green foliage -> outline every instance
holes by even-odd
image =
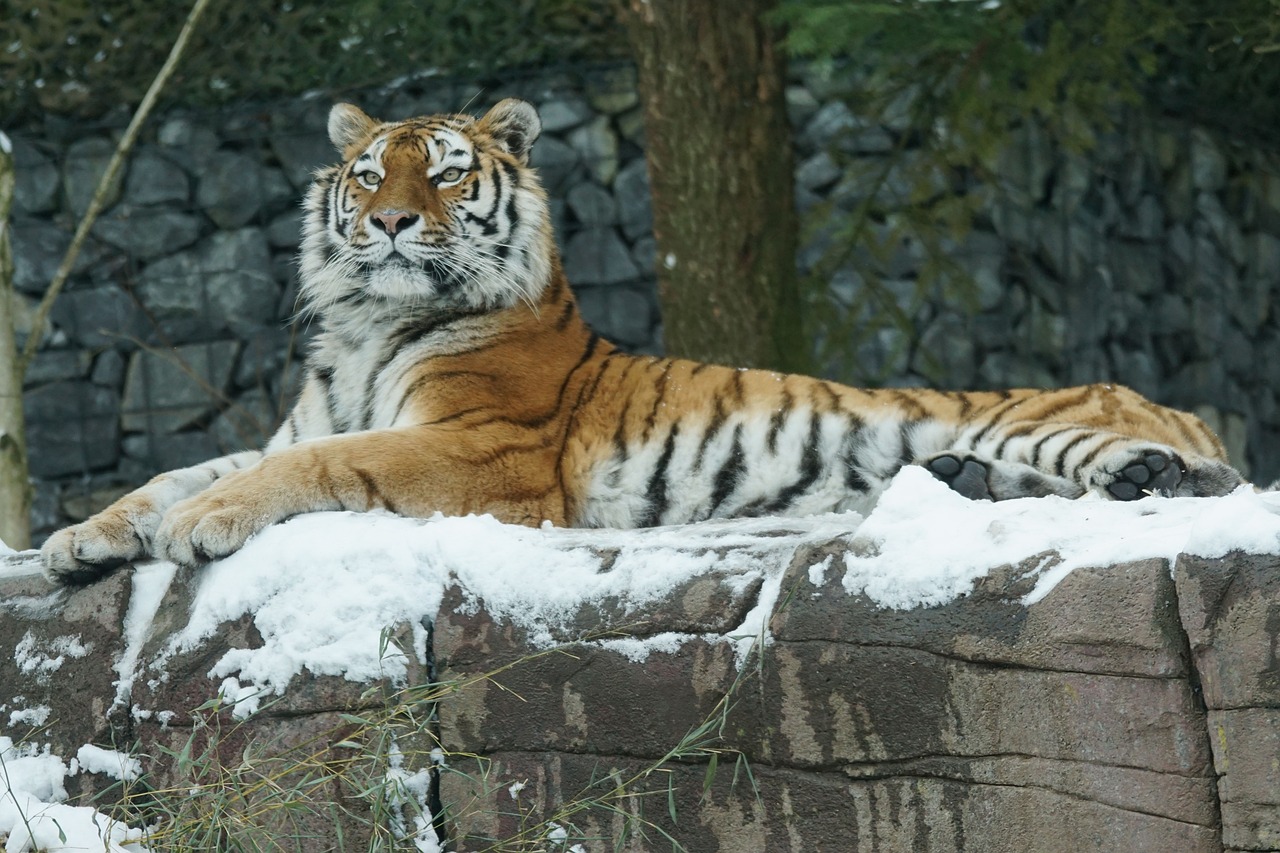
[[[788,29],[787,48],[848,102],[852,113],[891,130],[896,146],[870,167],[866,156],[851,157],[838,140],[832,155],[846,168],[845,191],[809,215],[808,237],[828,247],[813,270],[807,291],[821,363],[842,380],[879,383],[905,371],[904,353],[914,348],[919,307],[939,299],[972,308],[975,298],[974,281],[953,256],[973,224],[987,218],[996,198],[1010,188],[1002,184],[1014,134],[1032,127],[1066,152],[1087,151],[1126,106],[1176,112],[1223,126],[1214,116],[1238,116],[1224,125],[1279,141],[1280,105],[1273,96],[1280,85],[1280,0],[1228,0],[1210,5],[1197,0],[902,0],[896,3],[855,0],[783,0],[776,19]],[[909,282],[891,280],[889,258],[906,247],[919,261],[919,273]],[[911,367],[933,381],[942,375],[918,349]],[[852,275],[854,288],[831,288],[837,274]],[[868,341],[879,336],[875,357],[866,358]]]
[[[346,4],[317,0],[225,0],[209,7],[168,98],[193,105],[276,97],[314,89],[346,89],[372,85],[432,68],[489,73],[502,67],[618,55],[622,44],[606,0],[506,0],[497,3],[468,0],[358,0]],[[137,102],[166,55],[190,7],[188,0],[24,0],[19,10],[4,12],[6,34],[0,48],[0,113],[17,120],[45,109],[56,113],[95,116],[117,104]]]

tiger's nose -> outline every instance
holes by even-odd
[[[387,209],[373,212],[370,217],[379,229],[392,236],[417,221],[418,216],[402,210]]]

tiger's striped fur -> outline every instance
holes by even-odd
[[[967,496],[978,498],[1097,494],[1126,500],[1150,492],[1181,495],[1221,495],[1241,483],[1214,434],[1198,418],[1153,404],[1128,389],[1105,384],[1051,391],[958,392],[856,389],[806,377],[625,354],[592,332],[582,320],[555,250],[543,191],[526,159],[541,126],[531,105],[507,99],[479,119],[455,114],[381,124],[350,105],[337,105],[330,116],[330,136],[345,162],[319,172],[309,193],[301,259],[302,297],[319,322],[299,400],[267,447],[161,475],[88,521],[55,534],[43,548],[47,573],[60,580],[88,579],[124,561],[152,554],[191,566],[232,552],[263,527],[301,512],[382,508],[412,516],[485,512],[513,523],[629,527],[688,522],[714,517],[867,509],[901,466],[920,463]]]

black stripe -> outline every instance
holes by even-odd
[[[1050,440],[1066,432],[1071,431],[1075,427],[1064,427],[1052,431],[1036,440],[1032,448],[1030,464],[1033,468],[1040,469],[1040,457],[1044,444]]]
[[[810,412],[810,422],[809,437],[802,456],[800,477],[790,486],[784,489],[772,500],[766,503],[765,513],[775,513],[787,509],[793,501],[809,489],[822,473],[822,461],[820,453],[820,419],[815,413]]]
[[[655,384],[655,398],[651,410],[647,416],[641,438],[642,442],[647,442],[656,424],[658,410],[663,403],[670,374],[675,364],[673,360],[667,359],[664,367]]]
[[[679,429],[679,421],[672,424],[661,454],[650,477],[646,490],[647,509],[642,521],[637,526],[648,527],[658,523],[667,508],[668,471]]]
[[[791,412],[794,400],[789,390],[784,388],[782,392],[783,401],[773,414],[770,421],[769,431],[767,435],[767,448],[772,455],[777,453],[777,438],[786,418]]]
[[[1097,446],[1088,451],[1085,455],[1076,465],[1077,472],[1092,462],[1104,451],[1119,441],[1126,440],[1125,437],[1117,435],[1108,435]],[[1101,434],[1093,433],[1095,437]]]
[[[715,516],[725,501],[737,487],[740,479],[746,468],[744,451],[742,445],[741,438],[743,427],[741,423],[735,427],[730,453],[714,477],[710,509],[710,515]]]
[[[918,421],[910,420],[900,423],[899,430],[900,450],[899,455],[900,463],[899,468],[915,461],[916,453],[912,441],[912,435],[914,431],[914,427]]]
[[[976,449],[977,444],[983,440],[998,424],[1002,416],[1021,402],[1020,400],[1012,399],[1008,391],[1002,392],[1003,398],[1002,403],[986,413],[988,421],[970,441],[970,447]]]
[[[1057,476],[1061,478],[1066,476],[1065,469],[1065,461],[1069,451],[1090,437],[1090,433],[1086,431],[1082,431],[1079,435],[1069,441],[1058,453],[1054,466],[1054,471]]]
[[[1037,420],[1043,423],[1057,420],[1057,416],[1064,411],[1087,401],[1096,394],[1095,386],[1087,386],[1078,393],[1067,399],[1060,399],[1052,404],[1046,409],[1040,409],[1037,414]],[[1063,392],[1059,392],[1056,396],[1061,397],[1065,396]]]

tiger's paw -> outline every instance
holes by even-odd
[[[40,551],[45,578],[57,584],[85,584],[102,577],[121,565],[146,556],[148,551],[147,533],[154,528],[160,519],[149,517],[155,513],[145,513],[133,521],[122,511],[108,509],[84,522],[58,531],[47,539]]]
[[[988,485],[988,468],[985,463],[972,456],[953,453],[942,453],[924,461],[923,465],[936,478],[947,484],[950,488],[963,496],[972,500],[995,500]]]
[[[1118,471],[1111,474],[1110,482],[1105,483],[1106,494],[1114,500],[1129,501],[1152,495],[1172,496],[1178,493],[1178,488],[1182,481],[1185,467],[1181,459],[1171,452],[1155,449],[1144,451]]]
[[[233,553],[241,548],[249,538],[268,524],[243,506],[227,505],[204,496],[198,496],[175,505],[165,516],[156,535],[156,555],[185,567],[196,567]]]

